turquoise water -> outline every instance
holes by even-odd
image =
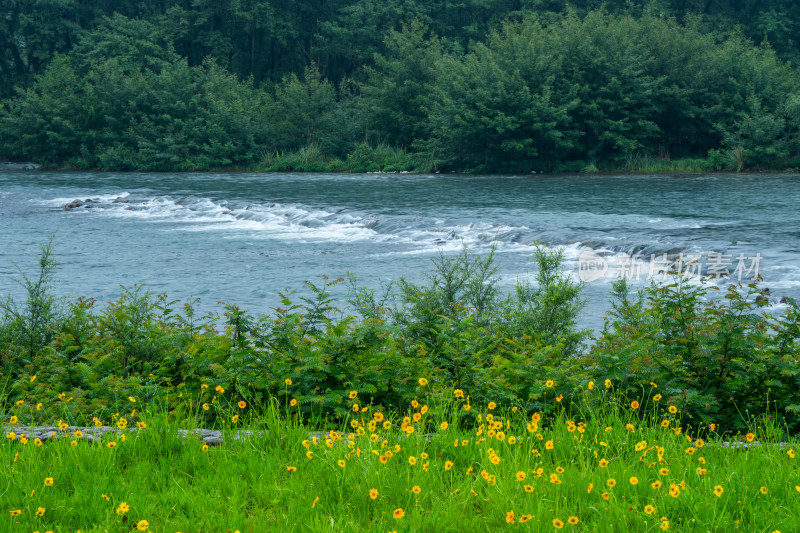
[[[496,246],[502,286],[506,289],[529,274],[532,242],[564,247],[568,271],[579,280],[581,254],[594,253],[609,267],[605,276],[586,284],[585,295],[590,299],[583,318],[585,325],[598,328],[608,304],[607,292],[614,277],[624,271],[640,286],[647,283],[665,255],[668,261],[696,253],[705,275],[714,253],[728,258],[728,269],[736,281],[736,265],[752,268],[738,272],[746,282],[755,272],[752,258],[759,257],[758,271],[773,294],[772,309],[781,310],[780,296],[800,297],[800,175],[594,176],[321,175],[199,173],[195,174],[88,173],[0,170],[0,295],[21,296],[15,264],[29,273],[35,269],[39,246],[55,233],[55,256],[59,263],[57,292],[64,297],[92,296],[105,303],[120,295],[120,285],[146,284],[152,292],[166,292],[173,298],[199,297],[203,311],[221,311],[220,300],[233,303],[259,314],[278,304],[277,291],[303,288],[303,281],[355,274],[362,285],[377,287],[403,275],[419,281],[437,253],[456,254],[465,245],[483,254]],[[76,198],[85,205],[65,210]]]

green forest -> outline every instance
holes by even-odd
[[[399,171],[488,172],[492,173],[781,169],[800,168],[800,3],[790,0],[573,0],[381,0],[142,0],[0,0],[0,159],[30,161],[57,168],[115,170],[178,171],[222,169],[335,172]]]

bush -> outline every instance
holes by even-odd
[[[648,287],[631,300],[624,279],[615,283],[614,313],[586,360],[592,365],[590,375],[597,380],[610,379],[623,393],[639,398],[651,383],[655,383],[664,400],[684,409],[691,424],[721,423],[731,430],[745,430],[751,414],[776,411],[791,432],[796,432],[800,426],[793,415],[800,409],[800,396],[796,385],[800,376],[800,317],[796,303],[792,300],[783,318],[764,317],[757,312],[761,304],[753,299],[761,292],[756,282],[745,287],[731,285],[722,298],[710,299],[710,292],[717,287],[693,283],[680,272],[674,272],[671,282]]]

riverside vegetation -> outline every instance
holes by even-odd
[[[71,168],[117,170],[171,171],[228,168],[275,171],[352,172],[428,171],[503,172],[693,171],[796,168],[800,166],[800,79],[796,66],[800,53],[796,37],[800,7],[784,0],[605,2],[605,10],[593,10],[595,1],[554,2],[546,1],[473,2],[340,0],[329,2],[296,1],[284,6],[264,0],[211,3],[181,1],[120,3],[97,0],[76,5],[58,2],[10,3],[0,24],[0,156]]]
[[[308,285],[308,295],[287,294],[270,315],[258,317],[226,304],[224,318],[196,317],[190,301],[174,312],[175,302],[136,286],[100,311],[89,298],[62,303],[51,295],[54,264],[49,244],[43,250],[37,275],[20,279],[29,296],[25,302],[5,301],[0,326],[0,416],[5,426],[0,458],[6,465],[1,520],[7,530],[263,531],[284,528],[318,531],[479,530],[504,527],[538,530],[637,531],[792,531],[800,518],[800,478],[797,470],[799,309],[792,300],[782,317],[764,316],[752,298],[758,286],[731,287],[723,298],[707,298],[713,288],[688,282],[677,270],[671,280],[631,295],[622,280],[614,285],[615,302],[603,331],[590,347],[590,333],[575,326],[581,305],[580,286],[563,274],[561,252],[535,249],[536,283],[520,283],[511,294],[501,295],[493,275],[493,256],[461,255],[436,259],[424,285],[402,279],[382,295],[360,288],[351,280],[350,312],[338,310],[328,290],[342,279]],[[224,430],[224,446],[210,448],[177,435],[178,428],[213,427]],[[101,442],[87,443],[80,432],[64,433],[66,426],[138,426],[134,434],[107,434]],[[61,437],[42,443],[20,433],[21,425],[59,425]],[[254,436],[240,441],[233,438],[239,428],[255,429]]]

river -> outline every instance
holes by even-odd
[[[0,171],[0,295],[22,298],[17,267],[28,273],[35,272],[39,247],[54,235],[54,255],[59,264],[55,292],[69,299],[87,295],[105,303],[119,297],[121,285],[145,284],[149,290],[178,299],[198,297],[200,310],[221,312],[220,301],[231,302],[260,315],[279,304],[278,291],[294,288],[303,293],[304,281],[355,274],[360,285],[376,288],[403,275],[419,282],[438,253],[456,254],[465,246],[483,255],[496,246],[501,288],[511,290],[516,281],[532,275],[531,243],[563,247],[569,275],[587,281],[583,295],[589,299],[581,323],[596,330],[602,326],[612,280],[623,274],[641,288],[656,276],[662,263],[682,257],[701,267],[697,270],[722,285],[762,275],[771,292],[769,309],[780,313],[782,296],[800,298],[800,174],[617,175],[532,175],[512,176],[187,173],[183,174],[54,172],[12,169]]]

